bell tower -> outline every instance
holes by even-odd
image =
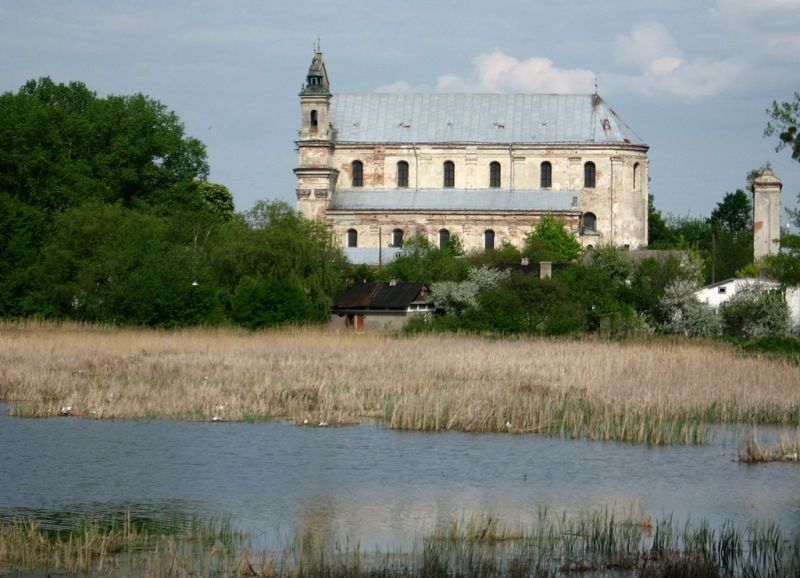
[[[305,82],[299,94],[301,107],[301,126],[296,144],[299,155],[299,166],[293,170],[298,179],[296,190],[298,202],[298,211],[308,219],[325,220],[330,197],[334,191],[338,173],[331,165],[333,153],[333,129],[329,123],[330,95],[328,75],[318,43]]]

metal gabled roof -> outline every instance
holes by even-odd
[[[484,212],[579,211],[581,193],[577,191],[479,189],[475,190],[457,189],[360,189],[336,190],[332,196],[329,210],[421,211],[477,211]]]
[[[330,117],[337,143],[449,143],[546,144],[626,144],[646,146],[643,140],[597,95],[515,94],[449,94],[445,93],[423,94],[336,94],[331,99]]]
[[[355,309],[376,310],[406,310],[410,304],[416,301],[428,288],[422,283],[406,283],[400,282],[393,285],[382,283],[364,283],[353,286],[334,298],[334,311],[344,309],[351,310]]]

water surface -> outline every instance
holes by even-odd
[[[627,508],[635,504],[655,518],[707,518],[715,525],[728,518],[743,525],[752,520],[775,520],[793,536],[800,532],[800,466],[783,463],[748,465],[736,463],[736,445],[721,439],[706,446],[650,448],[627,444],[566,440],[533,435],[394,432],[376,424],[345,428],[309,428],[274,422],[254,424],[153,421],[103,421],[72,418],[24,419],[7,416],[7,408],[0,406],[0,516],[30,515],[52,525],[66,524],[77,515],[128,512],[135,516],[182,520],[188,517],[229,517],[235,526],[251,533],[258,542],[271,547],[300,530],[354,537],[365,547],[403,547],[441,521],[490,513],[510,523],[530,521],[542,507],[554,512],[577,512],[608,507]]]

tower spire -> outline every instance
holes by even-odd
[[[329,94],[330,86],[320,46],[319,37],[314,47],[314,55],[306,77],[306,82],[300,94]]]

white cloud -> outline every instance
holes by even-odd
[[[641,67],[646,66],[656,60],[671,57],[680,57],[681,53],[676,42],[662,24],[655,22],[645,22],[633,26],[629,35],[616,37],[614,55],[617,64]]]
[[[629,74],[613,74],[603,78],[611,81],[611,86],[630,91],[636,91],[651,96],[666,94],[687,100],[694,100],[706,98],[719,94],[734,83],[742,74],[742,65],[736,60],[732,58],[720,60],[700,57],[687,60],[683,57],[678,44],[663,25],[651,22],[633,25],[630,34],[618,36],[615,42],[615,59],[618,64],[636,67],[636,72]]]
[[[560,69],[550,59],[542,57],[533,57],[526,60],[520,60],[499,50],[489,53],[483,53],[472,59],[473,69],[467,79],[453,73],[442,74],[437,80],[435,90],[439,92],[521,92],[544,93],[587,93],[593,90],[595,76],[593,72],[585,69]]]

